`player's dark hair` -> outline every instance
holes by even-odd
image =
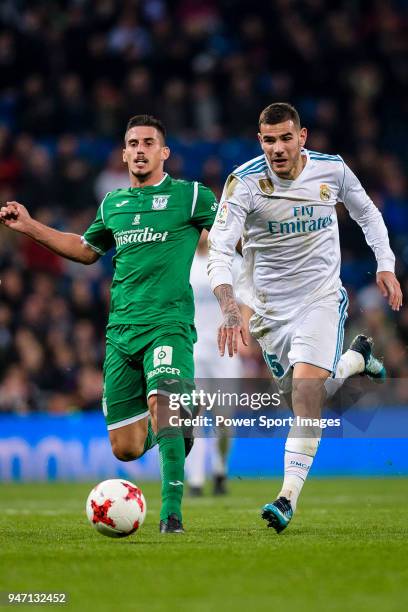
[[[272,125],[290,120],[292,120],[296,127],[300,130],[300,118],[296,109],[288,103],[273,103],[266,107],[261,113],[259,119],[259,127],[263,124],[267,124]]]
[[[134,127],[139,126],[147,126],[156,128],[162,136],[164,145],[166,137],[166,131],[164,126],[162,122],[157,118],[151,115],[141,114],[143,115],[136,115],[130,118],[128,122],[126,127],[125,138],[125,145],[126,143],[126,135],[129,130]]]

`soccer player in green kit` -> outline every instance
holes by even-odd
[[[113,453],[120,460],[129,461],[139,457],[158,442],[162,481],[162,505],[160,517],[160,533],[183,533],[181,506],[183,491],[185,458],[192,445],[192,438],[184,439],[182,429],[158,425],[158,399],[163,378],[171,382],[194,379],[193,346],[195,339],[193,294],[189,281],[191,264],[202,229],[211,227],[217,210],[216,196],[200,183],[173,179],[164,172],[164,163],[171,153],[165,142],[165,130],[161,122],[152,116],[138,115],[129,120],[126,130],[123,160],[128,166],[131,186],[108,193],[99,207],[94,221],[83,236],[58,231],[34,220],[22,204],[10,201],[0,209],[0,222],[10,228],[26,235],[59,255],[84,264],[91,264],[115,245],[116,253],[113,259],[115,269],[111,291],[111,304],[106,337],[106,354],[104,366],[104,389],[102,403]]]

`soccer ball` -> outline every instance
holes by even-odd
[[[146,502],[142,492],[136,485],[126,480],[120,479],[109,479],[100,483],[93,488],[88,497],[86,504],[86,511],[88,519],[98,532],[109,537],[118,538],[127,536],[137,531],[144,521],[146,513]]]

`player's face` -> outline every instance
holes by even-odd
[[[126,145],[123,151],[123,160],[128,166],[130,174],[139,180],[144,181],[157,172],[162,170],[164,162],[169,156],[170,152],[168,147],[164,145],[162,134],[155,127],[149,126],[136,126],[129,129],[125,139]]]
[[[282,178],[293,179],[301,172],[303,165],[301,158],[301,149],[306,142],[307,132],[306,128],[298,129],[291,119],[274,125],[265,124],[261,124],[258,136],[261,146],[270,163],[271,166],[276,175]]]

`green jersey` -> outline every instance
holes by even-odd
[[[113,258],[114,274],[111,290],[111,301],[109,324],[125,324],[158,325],[164,322],[182,322],[194,324],[194,307],[192,290],[189,281],[191,264],[202,228],[211,229],[217,209],[217,201],[213,192],[199,183],[173,179],[166,175],[158,185],[139,188],[119,189],[107,194],[99,207],[95,220],[82,237],[85,243],[102,255],[115,245],[117,251]]]

